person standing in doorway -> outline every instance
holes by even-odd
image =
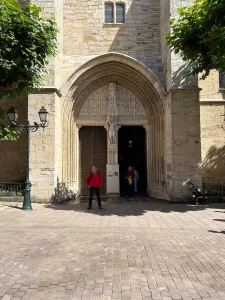
[[[139,180],[139,175],[137,170],[133,167],[134,174],[135,176],[133,180],[133,186],[135,195],[137,192],[137,184]]]
[[[127,171],[126,175],[127,183],[127,197],[132,197],[133,195],[133,180],[135,177],[135,175],[132,167],[130,166]]]
[[[101,202],[100,192],[100,188],[102,184],[102,177],[98,171],[97,167],[95,166],[92,167],[92,172],[88,174],[85,180],[85,182],[89,189],[90,193],[89,200],[89,204],[88,209],[91,209],[92,207],[92,201],[94,193],[95,193],[97,197],[98,205],[99,209],[102,209]]]

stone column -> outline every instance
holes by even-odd
[[[110,83],[109,86],[108,112],[108,114],[107,123],[105,127],[107,131],[107,163],[108,167],[107,172],[113,172],[111,173],[118,172],[119,174],[118,165],[118,129],[119,129],[117,125],[117,104],[116,87],[116,83]],[[119,176],[111,175],[114,177],[108,177],[108,173],[106,178],[107,182],[107,192],[108,196],[113,197],[118,197],[119,195]],[[117,171],[111,171],[112,165],[114,165],[113,168],[114,169],[116,168]]]
[[[105,126],[105,127],[107,131],[107,141],[108,139],[107,146],[107,163],[108,167],[107,168],[107,173],[110,169],[108,168],[112,167],[117,169],[116,170],[118,173],[118,177],[113,177],[113,183],[109,177],[108,179],[108,173],[106,174],[107,190],[107,197],[114,198],[118,198],[119,196],[120,191],[119,190],[119,175],[118,156],[118,131],[121,126],[117,126],[116,131],[116,143],[110,143],[108,126]],[[110,185],[110,190],[109,192],[108,185],[109,183]]]
[[[118,164],[118,132],[121,126],[117,126],[116,135],[116,142],[115,144],[111,144],[109,140],[109,137],[108,128],[106,125],[105,127],[107,131],[107,144],[108,142],[107,147],[107,163],[112,165],[114,164]]]
[[[46,202],[54,199],[57,190],[62,178],[62,155],[61,151],[62,147],[61,138],[61,105],[59,88],[62,82],[61,75],[61,66],[63,50],[63,0],[51,0],[47,1],[41,0],[31,0],[30,2],[41,7],[43,18],[55,18],[59,29],[57,41],[58,41],[58,49],[57,56],[49,59],[49,63],[47,69],[48,71],[45,77],[43,90],[38,93],[29,95],[28,98],[28,118],[31,122],[39,120],[38,111],[41,106],[45,106],[49,113],[49,124],[44,133],[40,129],[31,135],[30,168],[30,177],[32,184],[31,197],[33,199]]]
[[[109,85],[109,89],[108,110],[108,116],[107,123],[105,127],[107,131],[108,141],[108,153],[107,157],[108,157],[107,161],[109,165],[118,164],[118,130],[116,121],[117,113],[117,109],[116,88],[116,83],[110,83]]]
[[[202,183],[201,156],[200,121],[199,92],[197,76],[188,76],[187,74],[191,67],[190,63],[184,62],[179,54],[170,51],[165,42],[164,35],[170,31],[168,18],[178,18],[178,8],[182,6],[189,6],[193,4],[194,0],[186,0],[182,1],[172,0],[161,0],[161,45],[162,58],[164,63],[165,83],[168,92],[165,110],[165,154],[166,152],[165,167],[166,175],[165,182],[168,194],[168,200],[177,201],[181,201],[190,200],[191,195],[186,186],[187,180],[191,180],[196,186],[201,187]]]
[[[108,161],[107,159],[108,164],[113,165],[113,164],[117,164],[118,162],[118,146],[117,144],[113,144],[113,145],[109,143],[108,144]]]
[[[149,129],[149,125],[143,125],[144,130],[145,128],[146,134],[146,157],[147,173],[147,192],[150,196],[151,192],[151,176],[150,178],[152,170],[149,169],[151,169],[150,154],[150,150],[149,148],[150,144]]]
[[[80,183],[81,177],[81,168],[80,170],[81,162],[80,147],[79,132],[82,127],[82,125],[76,125],[76,150],[75,148],[76,154],[76,189],[78,193],[79,194],[80,194],[81,182]]]
[[[172,166],[173,188],[172,197],[174,201],[178,201],[182,200],[185,201],[185,199],[190,200],[190,192],[187,188],[186,183],[190,179],[197,187],[201,188],[202,184],[201,155],[200,121],[199,89],[197,88],[183,90],[179,89],[173,89],[171,92],[171,117],[172,125],[171,123],[172,135]]]
[[[61,179],[61,132],[60,128],[61,124],[60,119],[60,111],[59,98],[56,93],[46,92],[41,92],[43,93],[29,95],[28,104],[28,118],[31,123],[39,121],[38,111],[42,105],[49,111],[49,119],[48,126],[45,130],[39,129],[37,132],[31,133],[30,142],[30,180],[32,184],[31,194],[32,200],[47,202],[54,199],[57,186],[57,179],[59,183]]]

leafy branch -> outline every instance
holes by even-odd
[[[186,61],[194,63],[192,68],[189,70],[189,74],[196,75],[194,74],[203,73],[203,79],[209,75],[210,70],[215,69],[222,72],[225,72],[225,1],[217,0],[196,0],[193,6],[180,8],[178,9],[179,17],[180,18],[171,20],[171,32],[166,36],[166,40],[170,47],[176,54],[179,53],[184,61]]]
[[[30,3],[26,5],[21,6],[17,0],[1,0],[0,3],[0,100],[14,98],[39,90],[43,84],[43,78],[47,71],[46,66],[48,63],[48,57],[57,55],[57,27],[54,19],[44,19],[40,17],[41,8]],[[0,129],[0,139],[13,139],[17,134],[1,124]],[[0,119],[4,118],[0,113]]]

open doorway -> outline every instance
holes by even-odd
[[[121,196],[125,196],[127,191],[127,183],[125,178],[128,167],[131,166],[135,167],[139,174],[138,191],[138,195],[142,196],[146,196],[147,186],[147,179],[146,148],[146,133],[145,129],[141,126],[123,126],[119,129],[118,136],[118,162],[120,166],[120,192]]]

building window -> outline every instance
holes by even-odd
[[[225,73],[219,72],[219,89],[225,89]]]
[[[125,23],[125,5],[122,3],[116,3],[116,23]]]
[[[114,4],[112,3],[105,3],[105,23],[114,23]]]
[[[122,24],[120,23],[125,23],[125,4],[123,3],[115,3],[115,4],[110,2],[106,2],[105,5],[105,23],[117,23]]]

